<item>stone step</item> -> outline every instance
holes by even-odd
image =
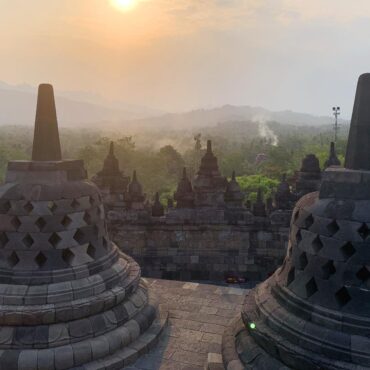
[[[119,370],[131,365],[142,355],[149,352],[156,344],[164,328],[167,324],[168,318],[168,311],[160,307],[157,317],[148,330],[128,346],[118,351],[113,355],[100,360],[94,361],[80,367],[70,370]]]

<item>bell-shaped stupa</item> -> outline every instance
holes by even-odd
[[[97,173],[92,180],[98,187],[102,193],[104,202],[107,206],[123,200],[126,193],[130,178],[124,175],[123,171],[120,170],[119,166],[119,162],[115,154],[114,149],[114,142],[110,142],[109,151],[107,156],[104,161],[103,169]]]
[[[182,177],[178,185],[177,190],[174,196],[174,198],[177,202],[176,207],[180,209],[181,208],[193,208],[194,206],[194,194],[192,185],[190,179],[188,178],[186,168],[183,168],[183,172]]]
[[[331,167],[324,172],[320,191],[308,194],[299,200],[293,212],[290,231],[290,237],[287,254],[282,266],[266,281],[250,292],[246,298],[242,313],[242,322],[235,323],[235,327],[226,334],[224,340],[224,361],[226,365],[233,363],[234,369],[295,369],[299,370],[340,369],[370,369],[370,160],[370,74],[364,74],[359,78],[352,119],[345,163],[345,168]]]
[[[134,361],[148,347],[161,330],[163,323],[159,318],[156,306],[149,298],[145,282],[141,279],[139,266],[129,257],[120,252],[108,236],[101,196],[97,187],[86,179],[86,173],[82,160],[62,160],[52,85],[40,85],[37,108],[32,161],[13,161],[9,163],[5,183],[0,188],[0,332],[0,370],[120,369]]]
[[[207,140],[207,148],[206,152],[202,158],[199,170],[193,184],[193,188],[195,196],[195,207],[203,207],[218,208],[224,206],[224,194],[227,184],[227,180],[220,173],[218,165],[218,161],[212,150],[212,144],[211,140]]]

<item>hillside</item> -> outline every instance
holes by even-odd
[[[93,128],[121,129],[133,132],[148,128],[153,129],[189,130],[215,126],[220,123],[229,122],[256,122],[263,123],[272,121],[297,126],[326,126],[332,124],[333,117],[323,117],[289,111],[273,112],[261,107],[239,106],[227,105],[210,109],[200,109],[187,112],[165,114],[157,110],[142,106],[129,105],[122,102],[110,102],[99,96],[84,92],[69,91],[64,93],[56,90],[56,100],[59,121],[61,126]],[[0,82],[0,125],[32,125],[36,103],[36,88],[29,85],[13,86]]]

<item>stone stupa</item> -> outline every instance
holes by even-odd
[[[313,154],[308,154],[302,161],[302,165],[300,171],[297,172],[296,190],[297,195],[299,198],[307,194],[318,190],[321,184],[322,176],[319,161],[317,157]]]
[[[115,154],[114,149],[114,142],[110,142],[109,151],[107,156],[104,161],[103,169],[97,173],[91,180],[97,185],[101,192],[103,196],[104,203],[108,205],[122,202],[127,191],[127,188],[130,181],[129,177],[124,175],[124,172],[120,170],[119,166],[119,162]]]
[[[206,152],[202,158],[199,170],[193,184],[193,188],[195,196],[195,207],[206,207],[215,208],[224,207],[224,194],[227,184],[227,180],[220,173],[218,165],[218,161],[212,150],[212,144],[211,140],[207,140],[207,148]]]
[[[337,156],[334,142],[332,142],[331,141],[330,146],[329,156],[324,165],[326,169],[327,168],[331,166],[340,166],[341,164],[341,163]]]
[[[283,264],[271,277],[248,294],[242,312],[242,320],[236,322],[234,327],[225,334],[223,345],[223,358],[226,369],[295,369],[299,370],[340,369],[352,370],[370,369],[370,93],[370,74],[364,74],[359,78],[353,112],[344,168],[330,167],[324,173],[320,191],[308,194],[299,200],[293,212],[288,250]]]
[[[183,168],[183,172],[182,177],[178,184],[177,189],[174,195],[174,199],[176,200],[176,206],[178,209],[187,208],[193,208],[194,206],[194,194],[191,182],[187,175],[187,173],[186,168]]]
[[[108,236],[101,196],[96,186],[86,178],[86,172],[82,160],[62,160],[53,90],[52,86],[44,84],[39,86],[32,161],[13,161],[8,164],[5,184],[0,187],[0,298],[0,370],[11,370],[120,369],[131,363],[154,342],[165,322],[165,318],[160,319],[156,305],[148,296],[146,284],[140,277],[140,268],[131,258],[121,253]]]
[[[224,197],[227,207],[232,208],[239,208],[239,209],[243,207],[243,203],[245,196],[242,191],[240,186],[236,179],[236,174],[234,170],[232,173],[231,179],[227,184],[225,193]]]

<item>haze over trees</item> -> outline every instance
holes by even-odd
[[[300,167],[302,158],[309,153],[317,154],[322,168],[328,155],[329,145],[333,135],[331,126],[298,126],[265,121],[262,132],[260,123],[249,121],[230,121],[207,127],[185,130],[156,128],[139,130],[132,135],[128,135],[124,130],[60,128],[64,158],[79,158],[84,160],[90,177],[101,169],[111,140],[115,142],[115,153],[125,174],[130,176],[135,168],[150,200],[158,190],[163,201],[172,196],[184,166],[188,169],[190,176],[195,176],[205,145],[205,141],[210,138],[213,142],[213,149],[218,158],[220,170],[224,176],[231,176],[233,169],[237,174],[239,183],[250,200],[255,199],[257,189],[261,186],[266,198],[273,193],[283,173],[293,182],[295,173]],[[33,132],[31,127],[13,126],[1,126],[0,131],[0,176],[3,180],[7,162],[13,159],[30,159]],[[338,156],[343,161],[348,130],[346,126],[341,130],[337,147]],[[197,147],[194,137],[200,133],[201,150]]]

